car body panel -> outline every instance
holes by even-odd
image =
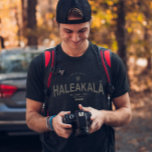
[[[13,131],[31,131],[27,126],[25,121],[26,105],[25,97],[26,87],[26,83],[27,73],[28,67],[31,61],[35,56],[39,55],[42,51],[30,49],[28,50],[23,49],[19,48],[21,49],[5,50],[0,53],[0,131],[8,131],[6,132]],[[1,88],[5,85],[6,86],[12,86],[16,88],[17,88],[14,93],[10,96],[5,97],[4,88]]]

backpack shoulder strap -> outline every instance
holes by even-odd
[[[49,88],[51,84],[52,75],[54,70],[55,62],[55,48],[51,48],[46,50],[45,50],[44,54],[45,66],[45,71],[44,76],[45,74],[44,79],[44,85],[47,87],[45,88]]]
[[[111,51],[109,50],[105,50],[104,53],[104,55],[106,62],[111,69]]]
[[[51,48],[44,51],[44,60],[45,64],[44,62],[45,67],[44,72],[44,87],[45,103],[44,101],[42,109],[41,113],[45,116],[48,116],[49,114],[47,108],[48,103],[46,102],[48,102],[48,98],[50,93],[50,88],[52,77],[54,71],[55,65],[55,48]]]
[[[107,78],[108,83],[111,83],[111,70],[110,72],[111,68],[111,51],[108,49],[102,47],[98,47],[99,54],[100,56],[101,62],[104,68],[105,73]]]
[[[108,84],[106,88],[107,96],[107,97],[110,102],[112,94],[114,91],[114,86],[112,85],[111,78],[112,77],[111,70],[111,51],[108,49],[102,47],[98,47],[98,50],[101,61],[102,64],[106,75]]]

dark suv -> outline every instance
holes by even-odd
[[[26,83],[27,71],[29,64],[33,58],[42,52],[37,50],[31,49],[14,49],[10,50],[4,50],[0,52],[0,132],[19,131],[29,131],[28,127],[26,126],[25,117],[26,108],[25,95]]]

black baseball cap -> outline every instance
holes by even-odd
[[[59,0],[57,5],[56,14],[56,19],[58,23],[69,24],[77,24],[86,22],[90,20],[91,18],[91,7],[88,1],[89,0]],[[79,20],[68,20],[68,14],[70,10],[71,9],[73,8],[77,8],[82,12],[83,16],[83,18]]]

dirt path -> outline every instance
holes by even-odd
[[[132,122],[128,125],[122,128],[117,128],[116,131],[116,152],[152,152],[152,92],[146,92],[144,93],[131,93],[131,101],[133,113],[133,117]]]

